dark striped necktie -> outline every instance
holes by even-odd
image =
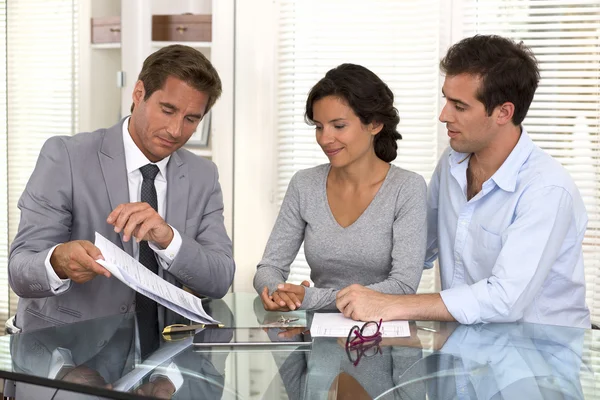
[[[156,302],[139,293],[136,292],[136,309],[140,339],[140,347],[142,359],[144,359],[155,350],[159,347],[158,307]],[[154,164],[148,164],[140,168],[143,178],[141,190],[141,202],[146,202],[157,211],[158,209],[156,189],[154,183],[155,178],[160,169]],[[148,242],[144,240],[139,243],[139,262],[151,271],[156,274],[158,273],[158,263],[154,251],[149,247]]]

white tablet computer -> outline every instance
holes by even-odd
[[[303,327],[287,328],[278,328],[272,327],[270,328],[209,328],[196,333],[193,340],[193,346],[198,347],[225,347],[250,346],[254,347],[261,346],[286,346],[290,347],[305,346],[310,346],[313,341],[307,328]]]

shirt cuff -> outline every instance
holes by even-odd
[[[465,284],[464,284],[440,292],[441,298],[449,312],[460,324],[473,324],[482,322],[481,319],[481,312],[479,303],[470,286]]]
[[[61,380],[66,374],[70,370],[76,367],[75,363],[73,361],[72,354],[70,350],[62,347],[58,347],[52,351],[50,362],[50,366],[48,376],[48,378],[55,380]]]
[[[71,283],[71,279],[63,279],[59,278],[51,264],[50,261],[53,252],[58,245],[56,245],[50,249],[45,260],[45,265],[51,291],[56,295],[60,294],[68,290]]]
[[[156,244],[152,242],[148,242],[150,248],[158,255],[164,270],[168,268],[176,257],[182,245],[182,239],[180,233],[176,229],[171,226],[174,235],[172,240],[168,247],[164,249],[160,249]]]
[[[161,377],[168,379],[175,387],[175,393],[180,389],[183,384],[183,378],[181,373],[178,367],[174,362],[170,362],[169,366],[164,366],[164,365],[157,367],[151,375],[149,380],[152,382],[158,378]]]
[[[305,290],[304,297],[300,307],[297,309],[302,310],[307,310],[311,309],[314,305],[314,287],[306,287]]]

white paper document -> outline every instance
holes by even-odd
[[[134,290],[154,300],[160,304],[191,320],[202,323],[219,323],[205,312],[200,299],[168,282],[149,270],[142,264],[96,231],[95,244],[101,252],[105,260],[97,260],[97,262],[109,271],[115,277]]]
[[[362,326],[365,322],[355,321],[345,317],[340,313],[315,313],[311,324],[310,331],[312,337],[347,337],[352,326]],[[382,323],[381,333],[383,337],[410,337],[410,332],[408,321],[386,321]]]

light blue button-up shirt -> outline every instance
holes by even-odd
[[[518,321],[590,328],[589,311],[585,303],[585,288],[582,243],[588,220],[583,201],[575,184],[565,169],[555,160],[535,145],[524,129],[518,143],[505,161],[492,177],[483,183],[481,191],[467,202],[467,170],[470,155],[456,152],[449,148],[443,153],[428,188],[428,243],[425,268],[431,267],[435,258],[440,257],[441,297],[451,315],[462,324]]]
[[[513,398],[534,400],[547,398],[584,399],[580,380],[594,378],[594,372],[587,367],[581,370],[585,330],[537,324],[511,324],[460,326],[453,332],[440,350],[438,357],[440,367],[450,367],[454,364],[454,376],[440,377],[432,383],[437,393],[449,393],[453,382],[456,386],[456,399],[508,399]]]

